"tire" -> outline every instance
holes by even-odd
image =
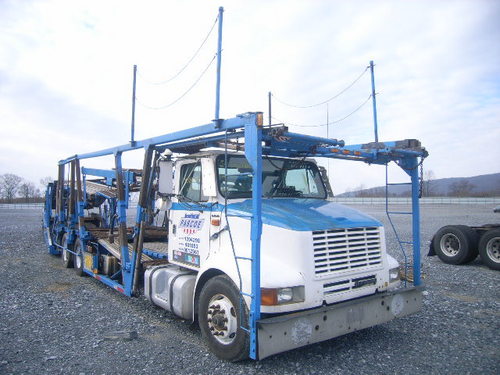
[[[74,265],[75,271],[78,276],[82,277],[86,274],[85,273],[83,269],[84,268],[83,263],[84,265],[83,253],[81,249],[80,239],[78,238],[77,238],[74,245],[74,250],[76,254],[74,256],[73,254]]]
[[[66,249],[68,249],[72,250],[74,245],[75,244],[68,244],[68,234],[66,233],[65,232],[61,238],[61,246],[63,247],[62,251],[61,256],[63,267],[68,268],[72,268],[73,266],[73,254]]]
[[[492,229],[484,233],[479,242],[479,253],[484,264],[486,264],[490,268],[494,270],[500,270],[500,229]]]
[[[470,262],[476,258],[478,254],[477,246],[478,240],[477,233],[469,227],[464,225],[454,225],[440,228],[436,233],[433,240],[434,251],[444,263],[458,265]]]
[[[244,301],[240,305],[240,296],[238,290],[232,281],[226,275],[220,275],[210,279],[203,287],[200,294],[198,308],[198,320],[202,335],[206,341],[210,349],[218,358],[234,362],[248,358],[249,352],[249,336],[247,332],[241,328],[242,324],[245,328],[248,324],[248,310]],[[240,314],[241,306],[244,311]]]

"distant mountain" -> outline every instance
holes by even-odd
[[[423,187],[423,196],[500,196],[500,173],[482,175],[471,177],[467,177],[447,178],[424,181]],[[340,197],[356,197],[385,196],[385,186],[384,186],[343,193],[336,196]],[[397,185],[395,186],[389,186],[389,194],[392,196],[410,196],[410,186],[406,185]]]

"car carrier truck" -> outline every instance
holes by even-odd
[[[329,339],[417,312],[422,307],[418,191],[418,164],[427,153],[417,140],[346,145],[343,141],[294,133],[282,124],[264,126],[262,113],[244,113],[236,117],[95,152],[75,155],[59,162],[57,180],[47,186],[44,215],[44,233],[49,252],[61,256],[64,267],[73,267],[77,275],[93,277],[127,296],[140,296],[184,319],[197,321],[208,346],[219,358],[234,361],[249,357],[256,359]],[[384,228],[379,221],[357,210],[333,202],[328,181],[314,160],[322,157],[385,165],[393,161],[411,176],[413,219],[413,285],[402,284],[399,277],[400,265],[386,251]],[[128,169],[122,166],[122,154],[135,150],[144,150],[143,169]],[[84,160],[111,158],[115,166],[109,170],[84,167]]]

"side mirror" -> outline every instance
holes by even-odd
[[[206,158],[201,158],[202,168],[202,190],[203,196],[208,197],[213,197],[217,196],[216,175],[214,165],[214,160]]]
[[[174,195],[173,172],[173,161],[169,160],[159,160],[159,183],[158,190],[161,195]]]

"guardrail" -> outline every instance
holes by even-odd
[[[469,197],[460,198],[452,197],[426,197],[420,199],[420,204],[455,204],[478,205],[500,205],[500,197],[485,197],[487,198]],[[370,205],[385,204],[385,197],[338,197],[333,199],[334,202],[344,204],[355,204]],[[44,205],[43,203],[14,203],[10,204],[6,203],[0,203],[0,209],[43,209]],[[388,201],[392,204],[411,204],[411,197],[391,197]],[[134,203],[128,208],[134,208]]]
[[[0,209],[38,209],[42,210],[44,206],[44,203],[0,203]]]
[[[420,204],[456,204],[479,205],[485,205],[489,204],[494,205],[500,205],[500,197],[465,197],[461,198],[455,197],[424,197],[419,200]],[[385,204],[385,197],[340,197],[336,198],[333,198],[334,202],[345,204]],[[388,201],[392,204],[411,204],[411,197],[390,197]]]

